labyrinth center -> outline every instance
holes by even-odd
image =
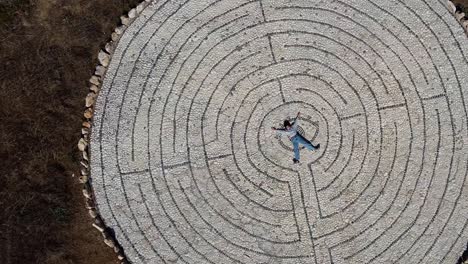
[[[132,263],[396,263],[456,263],[468,240],[467,128],[468,40],[461,27],[446,8],[446,1],[428,0],[363,0],[323,1],[159,0],[149,4],[123,34],[112,56],[96,106],[91,141],[91,176],[99,212]],[[322,144],[319,150],[300,149],[301,163],[293,164],[292,143],[285,137],[278,137],[272,129],[300,111],[299,131],[315,144]]]

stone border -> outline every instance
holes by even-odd
[[[102,81],[105,76],[108,66],[112,58],[113,53],[122,35],[128,27],[138,16],[153,0],[143,0],[136,7],[131,9],[127,15],[120,16],[120,23],[111,35],[111,40],[106,43],[103,49],[98,52],[98,64],[93,75],[89,80],[89,92],[86,97],[85,102],[84,120],[82,124],[81,137],[77,144],[78,148],[81,153],[80,170],[80,175],[79,180],[83,185],[82,193],[85,198],[86,209],[93,220],[92,226],[96,228],[102,234],[104,243],[113,249],[116,254],[119,261],[123,264],[130,263],[124,253],[124,251],[100,215],[95,201],[90,179],[89,150],[90,135],[94,110],[94,105],[99,94],[101,87]]]
[[[450,12],[454,15],[456,19],[460,24],[463,28],[465,32],[467,35],[468,37],[468,14],[466,14],[456,5],[451,1],[453,0],[447,0],[447,6]]]
[[[111,35],[111,40],[106,43],[103,49],[99,50],[98,57],[99,64],[96,67],[93,75],[89,80],[90,85],[89,92],[86,97],[85,102],[84,120],[82,124],[81,137],[77,145],[82,157],[80,163],[80,175],[79,180],[83,185],[82,193],[85,198],[86,209],[93,220],[92,226],[96,228],[102,234],[104,243],[113,249],[117,256],[121,264],[126,264],[130,263],[124,253],[123,249],[105,223],[100,215],[96,205],[90,179],[89,150],[90,132],[92,124],[94,109],[94,105],[101,88],[102,81],[105,75],[115,49],[122,35],[128,27],[138,16],[153,0],[142,0],[142,2],[130,10],[127,15],[120,16],[120,23]],[[466,14],[450,0],[447,0],[447,7],[463,28],[468,37],[468,14]],[[457,264],[468,264],[468,241],[467,248],[461,255]]]
[[[464,29],[466,35],[468,36],[468,14],[466,14],[460,9],[460,5],[456,5],[451,1],[453,0],[447,0],[447,6],[450,12],[454,15],[456,19]],[[467,245],[465,251],[461,254],[459,259],[456,264],[468,264],[468,242],[467,240]]]

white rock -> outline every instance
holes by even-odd
[[[89,133],[89,129],[85,128],[82,128],[81,132],[83,136],[84,135],[88,135]]]
[[[83,151],[82,154],[83,159],[87,161],[89,161],[88,155],[86,151]]]
[[[102,66],[106,67],[108,66],[110,61],[110,57],[108,53],[107,53],[103,50],[101,50],[98,54],[98,59]]]
[[[80,164],[81,166],[87,169],[89,168],[89,166],[87,162],[83,161],[81,161]]]
[[[91,123],[87,121],[84,121],[82,124],[82,126],[86,128],[90,128],[91,127]]]
[[[107,42],[105,46],[105,48],[104,48],[107,53],[111,54],[113,50],[113,41],[109,41],[111,42]]]
[[[86,168],[82,168],[80,171],[80,174],[83,176],[88,176],[89,174],[88,170]]]
[[[135,8],[134,8],[130,10],[128,14],[128,17],[131,19],[135,18],[137,16],[137,12]]]
[[[94,85],[99,86],[100,84],[99,77],[94,75],[89,79],[89,82]]]
[[[87,108],[84,113],[84,117],[88,119],[91,119],[93,115],[93,112],[91,108]]]
[[[128,26],[130,22],[130,20],[127,16],[123,15],[120,17],[121,23],[123,25],[124,25]]]
[[[93,92],[97,94],[99,91],[99,87],[98,86],[93,84],[89,89]]]
[[[118,257],[119,261],[120,260],[126,259],[125,258],[123,255],[119,254]]]
[[[145,6],[144,3],[139,4],[136,8],[136,10],[138,14],[142,12]]]
[[[464,20],[461,22],[464,29],[468,31],[468,20]]]
[[[82,190],[84,196],[88,199],[91,199],[91,194],[87,188],[83,188],[83,192]]]
[[[100,225],[99,225],[95,223],[93,223],[92,226],[96,228],[98,231],[103,232],[104,232],[105,228]]]
[[[91,210],[88,210],[89,215],[93,218],[96,218],[97,216],[97,212],[93,209],[89,209]]]
[[[94,75],[101,76],[101,77],[104,76],[105,72],[106,72],[106,68],[104,66],[100,65],[99,65],[95,68],[95,72]]]
[[[107,239],[104,239],[104,243],[110,247],[113,248],[116,246],[113,240],[109,238],[105,238]]]
[[[124,32],[126,28],[126,27],[127,26],[124,25],[116,27],[114,31],[119,35],[122,35]]]
[[[112,42],[113,41],[118,41],[119,37],[120,36],[116,33],[114,31],[111,35]]]
[[[79,179],[80,183],[83,183],[84,184],[88,182],[89,177],[87,176],[80,176]]]
[[[94,103],[94,98],[87,96],[86,95],[86,100],[85,104],[87,104],[84,106],[88,107],[91,107]]]
[[[447,3],[449,11],[453,14],[455,14],[456,10],[456,7],[451,0],[448,0]]]
[[[85,151],[86,148],[88,144],[83,138],[81,138],[78,143],[78,149],[81,151]]]
[[[458,22],[459,20],[459,22],[465,17],[465,13],[461,12],[457,12],[456,11],[455,16]]]
[[[96,94],[94,93],[88,93],[87,97],[86,95],[85,103],[86,107],[91,107],[94,103],[96,98]]]

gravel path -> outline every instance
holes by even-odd
[[[466,181],[468,168],[467,106],[468,98],[468,41],[461,27],[440,0],[389,1],[385,0],[288,1],[268,0],[253,1],[159,0],[149,5],[124,33],[114,53],[96,105],[91,146],[91,172],[99,211],[133,263],[217,263],[455,263],[465,247],[467,238],[468,185]],[[301,111],[300,126],[306,137],[322,145],[318,151],[301,150],[301,164],[292,164],[291,143],[285,138],[277,138],[270,129],[297,112]]]

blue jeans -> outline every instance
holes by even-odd
[[[291,140],[293,144],[294,150],[295,159],[298,160],[300,159],[299,147],[299,143],[300,144],[304,145],[307,149],[312,150],[314,150],[315,149],[311,142],[298,133],[291,139]]]

